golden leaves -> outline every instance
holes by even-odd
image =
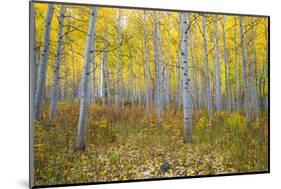
[[[106,127],[108,123],[106,119],[104,119],[100,120],[97,124],[98,126],[102,128]]]
[[[267,131],[267,127],[255,127],[251,130],[245,129],[244,115],[234,113],[228,116],[224,113],[214,114],[214,121],[209,125],[205,112],[194,112],[193,121],[194,125],[193,134],[193,144],[182,144],[182,114],[166,114],[161,122],[157,123],[153,113],[147,118],[144,111],[140,108],[126,108],[122,113],[109,108],[98,106],[89,106],[86,152],[80,153],[74,152],[76,135],[79,105],[60,104],[58,108],[58,117],[54,121],[56,126],[46,127],[48,117],[44,117],[42,121],[34,123],[35,149],[35,181],[37,185],[82,182],[97,182],[117,180],[189,176],[229,173],[267,170],[267,139],[262,137]],[[170,164],[169,169],[163,173],[159,167],[166,161]],[[259,125],[264,116],[253,124]],[[67,123],[65,117],[70,114]],[[246,134],[241,134],[240,129]]]

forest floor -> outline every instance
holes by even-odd
[[[74,151],[79,113],[79,104],[60,103],[58,107],[57,116],[54,121],[50,121],[48,113],[48,104],[43,108],[42,119],[34,123],[34,139],[35,185],[68,184],[90,182],[105,182],[109,181],[156,178],[223,174],[268,171],[268,115],[263,113],[247,127],[245,116],[237,112],[233,112],[229,115],[225,112],[214,113],[213,120],[209,123],[206,111],[193,111],[193,141],[189,144],[183,144],[183,122],[182,112],[173,110],[169,113],[164,113],[161,121],[156,122],[156,116],[152,114],[146,118],[144,108],[136,108],[126,107],[115,112],[113,108],[98,106],[89,106],[86,145],[85,153]],[[162,172],[160,167],[163,162],[168,162],[170,166],[167,172]]]

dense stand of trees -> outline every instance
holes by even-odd
[[[213,14],[132,10],[106,8],[38,4],[34,5],[35,31],[34,56],[31,60],[34,68],[34,77],[36,81],[34,88],[34,119],[40,120],[42,103],[50,103],[50,118],[55,120],[57,104],[61,102],[80,103],[80,111],[77,136],[77,150],[85,150],[85,138],[87,118],[87,106],[99,104],[110,107],[120,112],[125,106],[134,107],[144,107],[147,115],[155,113],[160,122],[164,112],[175,111],[183,111],[184,143],[190,142],[192,137],[192,111],[199,109],[207,110],[210,122],[215,111],[225,111],[229,114],[235,110],[245,114],[248,123],[258,116],[260,112],[268,110],[267,59],[268,49],[267,18],[260,17],[230,16]]]

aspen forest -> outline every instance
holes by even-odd
[[[34,176],[35,186],[62,184],[119,181],[162,178],[243,173],[265,172],[269,170],[268,159],[268,124],[269,96],[268,17],[190,12],[153,10],[149,9],[135,9],[65,4],[37,3],[31,2],[30,7],[30,30],[33,34],[30,39],[31,108],[34,145]]]

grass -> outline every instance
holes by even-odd
[[[193,141],[189,144],[183,144],[182,140],[183,130],[182,112],[174,110],[163,115],[163,119],[157,122],[153,111],[149,116],[145,116],[145,108],[127,107],[117,112],[113,108],[90,105],[88,113],[87,144],[85,152],[74,152],[79,112],[79,104],[60,103],[58,107],[56,120],[49,120],[48,106],[43,109],[41,122],[34,122],[35,185],[67,184],[89,182],[95,182],[152,178],[223,174],[268,171],[268,135],[267,114],[261,113],[260,117],[247,126],[245,116],[237,112],[228,115],[224,112],[214,113],[213,118],[209,123],[206,111],[200,110],[193,112]],[[165,161],[169,162],[171,168],[165,173],[161,172],[160,165]]]

